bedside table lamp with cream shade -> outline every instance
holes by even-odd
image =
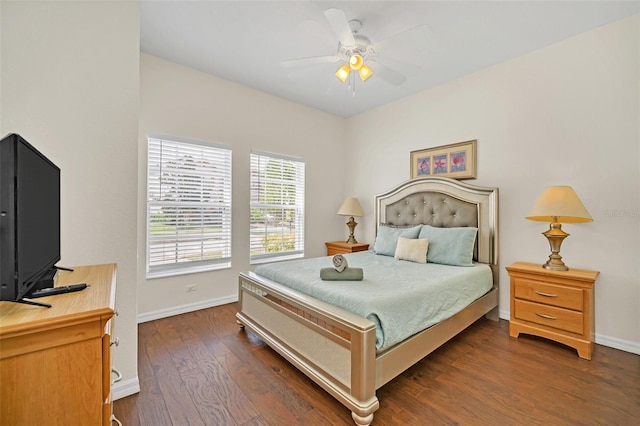
[[[550,229],[543,233],[548,239],[551,250],[551,254],[547,262],[542,267],[548,270],[559,271],[566,271],[569,269],[564,263],[559,253],[562,242],[566,237],[570,235],[561,229],[561,223],[580,223],[594,221],[571,186],[554,186],[545,188],[533,207],[526,217],[526,219],[539,221],[550,222]]]
[[[358,243],[354,236],[354,230],[358,223],[354,219],[354,217],[363,217],[363,212],[357,197],[346,197],[337,213],[339,215],[346,216],[350,216],[349,221],[345,224],[349,227],[350,233],[349,237],[346,242],[352,244]]]

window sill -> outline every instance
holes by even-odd
[[[227,269],[231,269],[231,262],[218,264],[177,269],[164,270],[152,272],[147,272],[146,279],[149,280],[160,278],[198,273]]]

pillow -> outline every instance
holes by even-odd
[[[395,253],[395,259],[400,260],[405,260],[418,263],[427,263],[427,254],[429,239],[410,239],[402,237],[398,237],[397,247]]]
[[[373,250],[377,254],[391,256],[395,255],[398,238],[403,237],[413,239],[417,238],[422,226],[420,225],[409,228],[394,228],[382,225],[378,229],[378,231]]]
[[[436,228],[429,225],[424,225],[419,234],[418,238],[422,239],[425,238],[429,239],[429,243],[427,257],[428,262],[457,266],[473,266],[473,251],[477,232],[477,228],[473,227]]]

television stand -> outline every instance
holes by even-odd
[[[47,308],[51,308],[52,306],[53,305],[44,302],[40,302],[27,298],[23,298],[16,301],[14,302],[19,303],[20,303],[32,305],[39,306]]]
[[[51,302],[54,306],[50,309],[34,308],[25,304],[0,302],[0,425],[46,425],[50,424],[110,426],[112,411],[112,339],[114,309],[116,294],[116,264],[105,264],[74,267],[74,272],[60,272],[56,285],[65,286],[82,281],[90,284],[91,291],[77,291]]]

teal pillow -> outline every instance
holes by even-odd
[[[377,254],[389,256],[394,256],[395,254],[398,238],[401,237],[413,239],[417,238],[423,225],[419,225],[409,228],[399,228],[382,225],[378,229],[377,236],[374,245],[373,251]]]
[[[429,225],[423,225],[418,238],[425,238],[429,239],[429,243],[427,255],[427,262],[458,266],[473,266],[473,251],[477,232],[477,228],[473,227],[463,227],[441,228],[433,227]]]

